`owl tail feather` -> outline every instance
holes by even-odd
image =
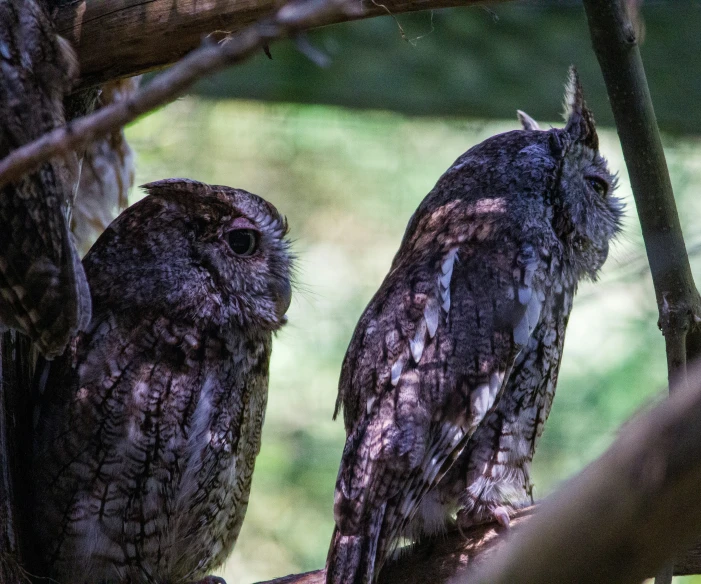
[[[337,527],[335,528],[326,564],[326,584],[373,584],[375,579],[376,556],[384,515],[384,505],[372,512],[372,517],[362,534],[343,535]],[[384,558],[380,558],[381,563]]]

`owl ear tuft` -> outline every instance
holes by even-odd
[[[140,185],[139,187],[145,190],[150,194],[159,194],[171,192],[186,192],[193,193],[206,192],[212,188],[208,185],[191,179],[181,178],[167,178]]]
[[[580,142],[597,151],[599,144],[594,119],[592,113],[587,107],[583,97],[583,93],[581,83],[577,72],[574,66],[570,66],[569,76],[565,92],[565,113],[566,125],[565,130],[576,142]]]
[[[538,123],[526,113],[521,110],[517,110],[517,116],[522,125],[523,129],[527,131],[537,131],[541,130],[541,129]]]

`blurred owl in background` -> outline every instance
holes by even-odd
[[[286,221],[270,203],[243,190],[180,179],[170,179],[144,185],[149,195],[122,213],[100,237],[83,261],[93,300],[93,318],[64,355],[50,363],[38,414],[34,460],[34,527],[38,536],[41,574],[63,584],[156,583],[178,584],[200,580],[224,561],[234,546],[246,511],[255,459],[258,454],[267,394],[272,335],[285,323],[291,295],[290,278],[291,264]]]
[[[336,413],[343,409],[347,438],[336,483],[334,510],[336,524],[326,565],[327,584],[371,584],[388,554],[402,536],[414,538],[443,528],[457,508],[462,524],[495,519],[506,525],[513,510],[530,500],[529,464],[552,402],[572,300],[581,279],[595,279],[608,254],[609,244],[618,231],[623,207],[613,193],[615,182],[599,152],[594,120],[584,102],[578,76],[572,68],[566,92],[566,128],[543,131],[527,115],[519,113],[525,129],[494,136],[466,151],[444,174],[413,215],[386,278],[361,317],[351,341],[342,367]]]
[[[78,155],[71,153],[60,159],[53,159],[14,183],[0,187],[0,332],[8,328],[17,330],[31,338],[40,352],[48,358],[61,354],[73,335],[90,321],[90,296],[84,272],[69,230],[68,219],[80,173]],[[40,2],[33,0],[7,0],[0,3],[0,152],[1,159],[12,151],[65,124],[63,99],[70,92],[78,67],[76,57],[68,42],[59,36]]]

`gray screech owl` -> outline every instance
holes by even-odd
[[[609,243],[618,231],[622,206],[612,194],[615,182],[598,150],[598,140],[592,115],[586,107],[576,73],[572,69],[567,96],[567,127],[542,131],[526,115],[521,116],[526,129],[493,136],[465,153],[449,168],[413,214],[388,274],[358,323],[342,367],[336,413],[343,408],[347,437],[336,485],[334,511],[336,524],[326,565],[328,584],[368,584],[374,581],[386,557],[401,535],[411,537],[442,527],[460,503],[462,520],[508,519],[520,496],[528,496],[528,465],[552,400],[572,298],[581,279],[595,279],[608,254]]]
[[[267,399],[269,361],[272,335],[285,323],[291,295],[287,224],[272,204],[246,191],[181,179],[170,179],[147,184],[148,196],[125,211],[104,232],[83,260],[93,299],[93,317],[86,331],[78,336],[65,355],[51,362],[37,425],[35,455],[35,524],[44,574],[61,584],[153,583],[178,584],[201,579],[225,560],[235,543],[244,518]]]
[[[51,160],[15,183],[0,187],[0,329],[13,328],[29,336],[43,355],[50,358],[63,352],[71,337],[86,326],[90,318],[90,296],[84,273],[69,230],[67,218],[79,174],[78,157],[73,153],[60,160]],[[57,35],[40,2],[33,0],[4,0],[0,6],[0,159],[17,148],[64,124],[63,97],[69,92],[77,67],[77,60],[68,42]]]

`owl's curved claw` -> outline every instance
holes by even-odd
[[[515,509],[502,505],[488,508],[488,513],[478,515],[471,513],[464,509],[460,510],[457,515],[457,526],[460,533],[465,537],[465,531],[473,526],[483,524],[494,522],[498,523],[501,527],[509,529],[510,525],[510,518]]]
[[[505,528],[509,528],[510,524],[510,516],[507,508],[502,506],[495,508],[492,512],[494,518],[501,526]]]
[[[188,583],[191,584],[226,584],[226,581],[222,578],[217,576],[209,575],[200,580],[196,582]]]

